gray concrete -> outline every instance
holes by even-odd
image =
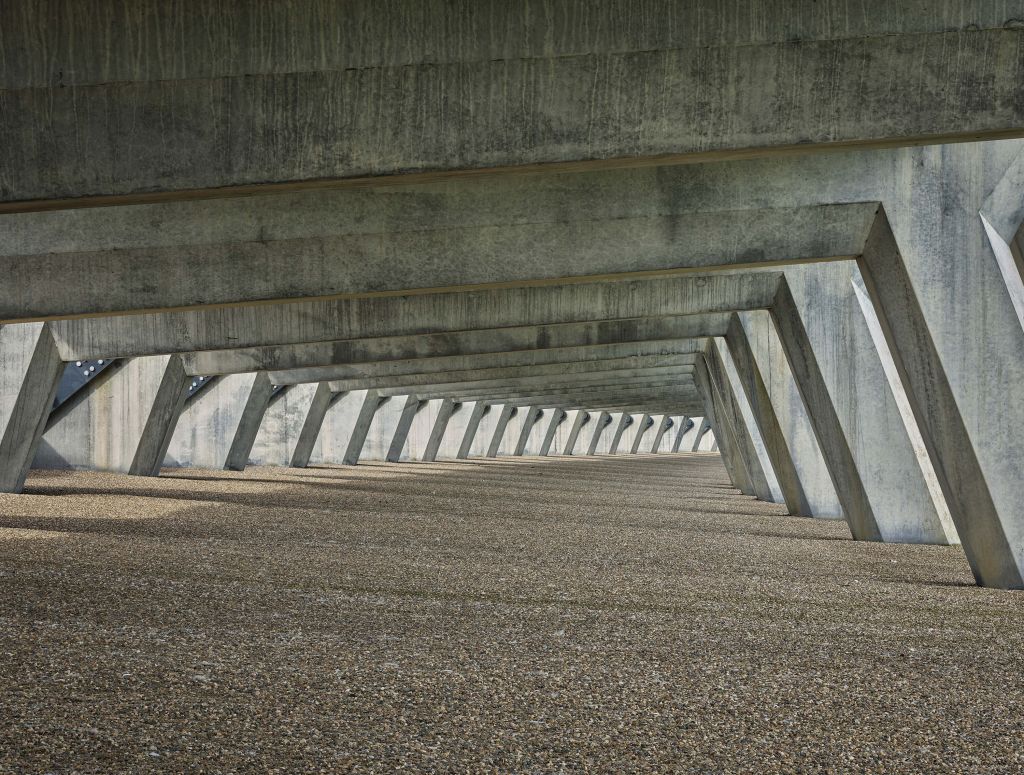
[[[553,409],[550,413],[550,419],[542,442],[538,452],[539,456],[548,456],[553,448],[558,449],[554,442],[560,426],[567,419],[568,415],[566,411],[562,409]]]
[[[484,401],[476,401],[474,405],[465,428],[463,434],[457,454],[457,459],[464,459],[468,458],[478,431],[481,421],[485,415],[492,410],[492,405]]]
[[[608,454],[617,454],[625,430],[634,423],[633,417],[628,413],[623,412],[616,425],[607,451]]]
[[[492,458],[497,456],[501,447],[508,426],[511,419],[519,413],[519,408],[510,404],[504,404],[500,413],[497,418],[488,448],[485,456]]]
[[[663,441],[666,437],[667,432],[672,428],[676,421],[667,414],[662,416],[661,420],[657,422],[657,427],[655,431],[650,449],[651,453],[660,453]]]
[[[432,462],[436,460],[450,419],[455,412],[461,410],[461,404],[451,399],[444,399],[441,404],[428,441],[421,459],[425,462]]]
[[[535,427],[544,415],[544,410],[539,407],[529,407],[523,414],[523,420],[513,453],[515,456],[521,456],[526,453],[528,444]]]
[[[424,401],[415,395],[407,396],[390,445],[386,457],[387,462],[397,462],[401,459],[408,440],[409,432],[417,414],[423,407]]]
[[[326,416],[332,404],[341,397],[334,394],[326,382],[316,383],[316,389],[314,394],[310,399],[290,462],[290,466],[303,468],[308,466],[315,449]]]
[[[292,466],[297,454],[308,462],[308,452],[305,447],[300,453],[299,446],[305,424],[310,415],[310,410],[326,389],[317,383],[290,386],[273,398],[269,404],[250,454],[249,465]],[[309,444],[310,451],[315,438]],[[318,436],[320,425],[315,429]],[[326,397],[330,397],[329,390]]]
[[[350,431],[348,443],[342,458],[341,462],[347,465],[356,465],[361,455],[365,441],[376,414],[382,403],[391,399],[382,397],[374,390],[367,390],[364,395],[361,406]]]
[[[654,417],[646,413],[642,415],[630,444],[630,454],[636,454],[639,452],[641,443],[646,433],[655,423]]]
[[[32,462],[36,455],[64,368],[48,324],[31,323],[18,325],[0,325],[0,353],[3,359],[0,371],[0,492],[20,492]]]
[[[563,455],[571,455],[575,454],[579,438],[584,426],[588,424],[592,418],[589,412],[581,409],[576,415],[563,448]]]
[[[612,415],[605,411],[601,411],[593,422],[592,434],[586,454],[591,456],[597,453],[598,448],[606,429],[612,422]]]
[[[672,444],[671,451],[675,453],[680,451],[685,436],[695,428],[694,420],[690,417],[684,416],[677,430]]]
[[[109,366],[51,414],[43,438],[33,462],[33,468],[102,470],[149,476],[158,475],[184,404],[190,381],[185,374],[180,356],[172,355],[132,359]]]

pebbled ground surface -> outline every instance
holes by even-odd
[[[1024,770],[1024,594],[976,589],[959,548],[855,544],[843,523],[796,518],[731,490],[717,456],[700,454],[578,459],[530,459],[289,469],[253,468],[243,474],[170,470],[159,480],[93,473],[34,473],[26,496],[0,496],[0,772],[907,772],[1015,773]]]

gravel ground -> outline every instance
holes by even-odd
[[[0,768],[5,772],[581,772],[1024,772],[1024,594],[976,589],[959,548],[855,544],[843,523],[790,517],[731,489],[716,455],[662,455],[587,459],[531,459],[288,469],[257,468],[242,474],[183,470],[152,480],[96,473],[34,473],[25,496],[0,496]]]

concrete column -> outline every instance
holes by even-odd
[[[711,430],[711,425],[709,417],[701,417],[699,425],[695,425],[695,432],[690,450],[692,452],[700,451],[700,446],[705,437]]]
[[[734,369],[731,356],[722,337],[710,339],[706,354],[708,367],[712,378],[723,400],[723,411],[728,413],[729,421],[736,435],[740,453],[744,458],[758,500],[780,503],[784,501],[766,446]]]
[[[657,425],[657,429],[653,438],[651,448],[651,453],[658,453],[666,433],[676,422],[668,415],[664,415],[661,420]]]
[[[736,379],[735,392],[748,403],[753,421],[756,425],[784,501],[791,515],[811,516],[812,512],[790,450],[767,388],[762,377],[739,315],[732,315],[726,342],[729,358],[719,349],[722,361],[729,371],[730,377]]]
[[[716,440],[720,442],[722,459],[733,484],[741,493],[757,497],[747,466],[748,462],[740,451],[737,436],[723,407],[723,400],[714,382],[711,378],[704,360],[699,359],[695,369],[695,380],[701,391],[705,412],[705,418],[709,424]]]
[[[270,466],[288,466],[293,456],[301,431],[320,383],[291,384],[271,398],[249,456],[249,465]]]
[[[605,429],[612,421],[611,415],[607,412],[602,411],[594,424],[594,428],[588,449],[586,455],[592,455],[596,454],[600,439]]]
[[[243,471],[248,462],[251,451],[268,406],[273,390],[269,378],[265,372],[261,372],[256,375],[237,425],[226,459],[225,469]]]
[[[490,411],[491,405],[483,401],[476,401],[467,423],[457,455],[457,459],[468,459],[475,437],[481,421],[486,414]]]
[[[55,342],[47,323],[27,323],[23,324],[0,325],[0,492],[20,492],[41,440],[64,368]]]
[[[311,399],[290,460],[290,466],[303,468],[308,466],[327,413],[336,395],[331,391],[328,382],[321,382],[316,385],[315,392]]]
[[[789,363],[808,410],[808,414],[854,538],[892,542],[949,544],[951,537],[937,511],[852,285],[857,266],[848,262],[788,268],[772,311]]]
[[[175,467],[223,468],[243,468],[256,435],[271,393],[270,378],[263,372],[223,376],[185,402],[165,456],[164,465]]]
[[[490,444],[487,451],[486,456],[492,458],[496,457],[500,448],[507,427],[509,422],[518,411],[517,407],[513,406],[509,404],[505,404],[497,420]]]
[[[561,409],[553,409],[551,418],[539,451],[539,456],[549,456],[554,439],[560,425],[568,416],[565,410]]]
[[[376,390],[367,390],[351,432],[342,462],[347,465],[356,465],[358,461],[371,425],[378,409],[388,398],[382,398]]]
[[[643,414],[634,435],[630,449],[630,454],[638,454],[641,443],[648,429],[653,426],[655,421],[650,414]]]
[[[460,404],[452,399],[447,398],[442,401],[433,427],[421,460],[425,462],[435,462],[440,448],[450,419],[453,413],[459,410]]]
[[[634,419],[629,413],[623,412],[617,424],[611,441],[609,447],[608,454],[611,455],[617,454],[623,435],[627,428],[634,423]]]
[[[406,399],[388,451],[386,457],[387,462],[396,462],[400,460],[407,441],[410,429],[417,414],[425,403],[414,395],[409,395]]]
[[[581,432],[583,428],[591,419],[591,415],[586,410],[579,410],[570,429],[563,451],[563,455],[573,455]]]
[[[185,373],[181,356],[163,355],[130,359],[108,366],[51,414],[33,464],[35,468],[101,470],[149,476],[158,474],[183,406],[190,380]]]
[[[761,406],[761,419],[770,424],[771,417],[756,384],[756,376],[760,376],[792,461],[811,515],[816,518],[845,519],[844,514],[800,393],[772,318],[766,310],[737,314],[744,338],[730,325],[727,339],[738,366],[745,365],[739,372],[747,389],[748,398],[752,395]],[[767,435],[769,439],[776,438],[769,427]],[[745,362],[752,358],[754,369]]]
[[[671,449],[672,453],[677,453],[680,449],[685,436],[689,432],[695,427],[694,421],[689,417],[684,416],[680,418],[679,426],[674,437]]]
[[[516,456],[522,456],[525,452],[532,432],[535,426],[544,414],[544,410],[538,407],[529,407],[526,412],[517,442],[513,454]]]

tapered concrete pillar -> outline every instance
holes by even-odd
[[[518,412],[518,408],[509,404],[505,404],[497,420],[491,440],[485,456],[492,458],[496,457],[501,446],[509,422]]]
[[[767,502],[784,502],[769,454],[735,371],[730,354],[722,338],[718,337],[709,340],[706,357],[710,374],[723,400],[722,411],[728,414],[729,422],[735,433],[739,445],[738,450],[743,457],[757,498]]]
[[[610,414],[602,411],[598,416],[594,424],[593,431],[586,455],[595,455],[601,438],[608,425],[612,424],[612,418]]]
[[[733,484],[742,494],[757,496],[747,468],[747,461],[740,451],[736,433],[727,414],[723,409],[723,400],[714,382],[711,378],[704,359],[698,359],[694,373],[696,382],[701,393],[705,411],[705,418],[708,422],[716,440],[720,442],[722,459]]]
[[[551,413],[551,417],[542,442],[539,452],[539,456],[548,456],[551,451],[555,437],[560,425],[565,421],[568,415],[564,409],[553,409]]]
[[[396,462],[400,460],[408,439],[409,432],[417,414],[425,404],[415,395],[407,396],[386,457],[387,462]]]
[[[491,405],[483,401],[477,401],[474,406],[467,423],[457,454],[457,459],[468,459],[478,430],[481,422],[485,415],[489,413],[491,409]]]
[[[64,368],[55,342],[47,323],[28,323],[24,324],[0,325],[0,492],[21,492],[30,466],[38,448]]]
[[[756,375],[761,377],[773,412],[788,449],[810,513],[814,518],[845,519],[844,514],[819,446],[802,397],[798,389],[772,318],[766,310],[740,313],[736,316],[742,327],[743,339],[731,324],[727,338],[738,366],[744,364],[738,371],[753,402],[762,402],[760,419],[770,423],[771,417],[755,382]],[[745,363],[752,358],[756,370]],[[775,438],[770,427],[766,437]]]
[[[678,429],[676,430],[671,449],[673,453],[679,452],[683,442],[684,438],[695,426],[693,419],[689,417],[683,416],[680,420]]]
[[[696,452],[700,450],[702,442],[707,434],[711,432],[711,424],[709,418],[702,417],[699,424],[695,424],[695,434],[689,451]]]
[[[365,395],[351,432],[349,439],[342,461],[346,465],[353,465],[357,464],[374,417],[380,406],[389,398],[380,396],[376,390],[368,390]]]
[[[788,361],[806,405],[811,423],[854,538],[892,542],[949,544],[953,536],[937,510],[884,371],[883,366],[853,288],[856,266],[850,262],[788,268],[772,311]]]
[[[565,443],[563,450],[563,455],[571,455],[575,454],[575,450],[582,430],[585,425],[590,422],[591,418],[590,413],[584,410],[579,410],[574,420]]]
[[[617,424],[609,446],[608,454],[613,455],[618,453],[618,448],[621,442],[626,429],[631,426],[634,422],[633,416],[628,413],[623,412]]]
[[[523,421],[522,427],[514,449],[514,456],[522,456],[526,451],[530,436],[538,422],[544,416],[544,410],[538,407],[528,407],[526,411]]]
[[[221,377],[187,401],[174,430],[163,464],[172,467],[225,468],[244,468],[272,391],[268,376],[263,372],[228,375]]]
[[[458,411],[460,404],[454,400],[446,398],[442,401],[433,427],[421,460],[425,462],[432,462],[436,461],[448,424],[454,412]]]
[[[266,373],[262,372],[257,374],[254,380],[230,445],[225,464],[225,469],[241,471],[247,465],[251,451],[268,406],[273,391],[273,387]]]
[[[327,413],[336,395],[331,390],[327,382],[319,382],[316,387],[315,393],[311,400],[298,436],[290,462],[291,467],[303,468],[308,466]]]
[[[783,499],[790,514],[810,517],[813,513],[804,490],[796,464],[766,385],[759,369],[747,334],[739,315],[732,315],[726,342],[729,358],[719,349],[722,361],[728,369],[730,377],[735,379],[736,394],[745,398],[763,443]],[[775,364],[775,368],[784,368],[783,364]]]
[[[643,414],[637,428],[630,447],[630,453],[634,455],[638,453],[644,437],[649,429],[654,425],[655,421],[653,417],[649,414]]]
[[[157,475],[171,440],[191,381],[185,373],[181,357],[175,354],[130,359],[108,367],[52,412],[32,466],[41,468],[102,470],[149,476]]]
[[[672,417],[668,415],[664,415],[658,423],[652,442],[650,450],[653,453],[658,453],[667,432],[675,423]]]
[[[249,457],[249,465],[270,466],[289,466],[291,461],[311,405],[318,391],[319,383],[304,383],[291,385],[275,394],[269,403]]]

